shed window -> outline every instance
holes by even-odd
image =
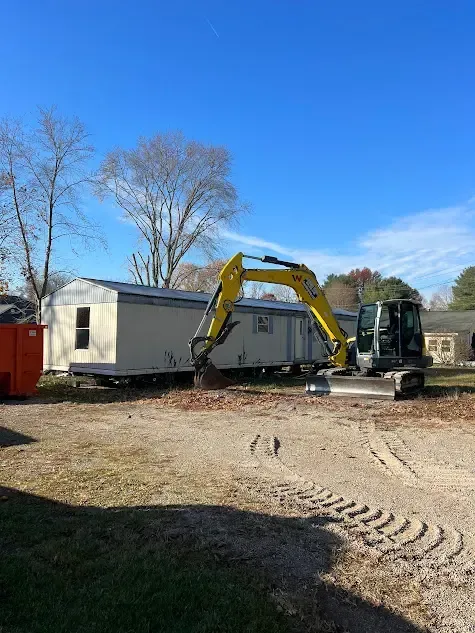
[[[432,339],[431,338],[428,342],[428,350],[437,352],[438,347],[437,342],[436,340]]]
[[[267,316],[258,316],[257,319],[257,330],[258,332],[269,333],[269,317]]]
[[[84,308],[77,308],[76,323],[76,344],[75,349],[89,349],[90,327],[90,307],[86,307]]]
[[[451,343],[449,339],[443,339],[441,342],[441,351],[444,352],[450,352],[451,350]]]

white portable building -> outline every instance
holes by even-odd
[[[111,376],[128,376],[193,370],[189,360],[188,340],[194,335],[209,300],[209,294],[149,287],[132,284],[84,278],[77,278],[44,298],[42,310],[42,322],[46,324],[44,370],[66,371],[78,374],[97,374]],[[321,343],[315,339],[305,307],[301,304],[249,299],[245,298],[236,303],[232,319],[240,322],[223,345],[213,351],[212,358],[217,367],[222,368],[286,366],[305,363],[324,358]],[[349,336],[353,336],[356,328],[356,313],[342,310],[334,310],[339,322]]]

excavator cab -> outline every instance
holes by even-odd
[[[306,380],[306,392],[313,395],[323,395],[362,396],[393,399],[397,396],[420,392],[424,386],[424,374],[422,369],[432,366],[433,358],[426,353],[419,312],[421,306],[415,301],[403,299],[395,299],[362,305],[358,312],[356,338],[349,348],[348,366],[344,368],[329,368],[310,373]]]
[[[356,365],[361,370],[376,370],[387,371],[404,366],[409,367],[425,368],[432,364],[432,358],[426,354],[420,319],[419,305],[416,301],[396,299],[361,305],[359,310],[357,326],[356,343]]]

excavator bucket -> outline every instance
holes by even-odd
[[[205,390],[214,390],[223,389],[231,385],[236,384],[232,380],[223,375],[211,361],[203,367],[196,370],[194,381],[195,387]]]
[[[313,374],[308,376],[306,380],[306,393],[314,396],[327,395],[349,397],[384,399],[395,399],[396,391],[396,386],[394,380],[381,377],[368,377],[332,374],[328,375]]]

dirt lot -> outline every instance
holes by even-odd
[[[40,497],[76,508],[127,508],[152,514],[172,508],[177,517],[167,525],[167,538],[191,534],[206,548],[231,564],[242,565],[252,573],[263,574],[265,589],[279,613],[284,613],[296,631],[433,632],[469,633],[475,631],[475,463],[475,396],[455,390],[449,379],[446,393],[433,392],[432,397],[393,403],[303,397],[298,390],[231,390],[206,394],[183,390],[157,394],[143,394],[117,403],[114,392],[103,391],[76,397],[74,393],[24,402],[0,404],[0,437],[4,510],[19,494]]]

